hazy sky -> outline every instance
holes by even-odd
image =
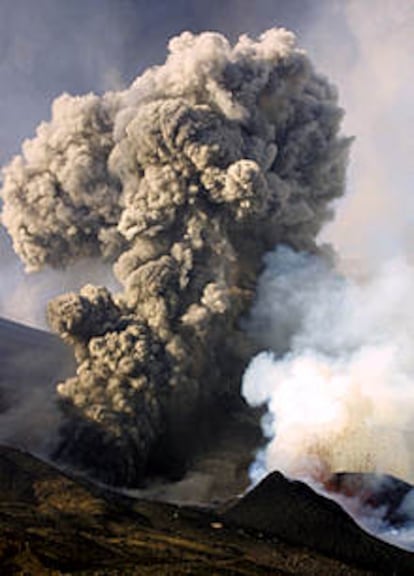
[[[54,0],[0,0],[0,163],[3,163],[19,150],[22,139],[32,135],[39,121],[48,118],[51,100],[64,91],[74,94],[119,87],[132,81],[147,65],[163,62],[168,38],[186,29],[197,32],[208,29],[219,30],[234,38],[245,32],[255,35],[274,25],[284,26],[294,30],[302,39],[306,36],[322,5],[327,1],[295,0],[173,0]],[[315,44],[315,39],[307,42]]]

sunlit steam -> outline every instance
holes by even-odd
[[[298,255],[287,249],[280,249],[266,260],[268,267],[259,284],[257,303],[253,310],[250,331],[261,336],[261,343],[274,351],[261,354],[253,360],[245,375],[243,391],[249,402],[258,405],[266,403],[273,418],[266,425],[266,433],[271,439],[265,454],[265,470],[278,469],[292,475],[318,478],[339,471],[387,472],[414,482],[414,461],[411,455],[414,438],[414,400],[411,387],[414,375],[414,354],[411,344],[414,333],[414,316],[410,304],[414,281],[413,270],[403,261],[389,263],[374,279],[366,279],[363,283],[341,277],[316,256]],[[287,355],[280,347],[279,334],[286,335],[283,346],[290,344]]]

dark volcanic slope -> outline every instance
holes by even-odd
[[[63,377],[74,370],[74,361],[72,352],[59,338],[49,333],[0,318],[0,356],[1,360],[0,383],[0,388],[31,387],[52,382],[56,379]]]
[[[240,502],[225,513],[223,517],[226,522],[231,522],[244,527],[252,527],[296,545],[303,545],[347,562],[357,564],[384,574],[414,574],[414,554],[403,551],[376,539],[362,530],[338,504],[318,494],[302,482],[287,480],[282,474],[275,472],[266,477],[258,486],[244,497]]]
[[[385,566],[380,552],[382,545],[370,543],[364,550],[367,554],[366,563],[371,565],[373,571],[354,568],[300,546],[293,546],[267,533],[268,526],[259,527],[257,519],[263,517],[266,498],[267,509],[274,512],[275,523],[280,523],[282,533],[287,530],[286,524],[291,523],[290,534],[296,529],[296,542],[303,538],[303,519],[309,516],[309,498],[315,498],[300,485],[290,483],[278,475],[267,483],[233,510],[222,516],[195,509],[147,501],[129,499],[82,481],[76,481],[28,455],[8,448],[0,448],[0,571],[1,575],[18,574],[43,574],[126,575],[131,574],[165,576],[185,574],[210,576],[223,575],[267,576],[271,575],[336,576],[352,576],[374,574],[385,567],[385,574],[391,574],[389,564]],[[393,550],[390,554],[402,559],[395,574],[414,574],[414,568],[409,555]],[[333,509],[324,499],[317,499],[318,504],[314,508],[315,518],[322,522],[316,527],[320,534],[324,530],[321,508]],[[244,529],[232,527],[230,521],[241,520],[241,510],[243,523],[254,528]],[[335,510],[341,516],[335,529],[340,529],[349,519]],[[283,515],[276,512],[282,501],[289,504]],[[354,536],[346,530],[338,536],[344,540]],[[328,523],[325,527],[325,534],[333,525]],[[371,555],[378,550],[378,557]]]
[[[5,320],[0,318],[0,360],[1,364],[0,377],[0,442],[14,445],[36,452],[49,450],[58,437],[57,431],[61,421],[61,416],[55,405],[56,391],[56,383],[75,371],[73,353],[58,338],[48,333]]]

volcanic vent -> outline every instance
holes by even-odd
[[[28,271],[69,265],[80,258],[95,256],[111,262],[124,290],[113,295],[104,287],[87,285],[78,293],[62,295],[48,305],[49,326],[75,347],[77,374],[58,385],[59,404],[65,419],[55,456],[106,482],[134,486],[155,466],[167,466],[188,454],[188,430],[203,415],[208,424],[210,408],[239,405],[241,374],[255,347],[238,325],[252,301],[263,254],[281,241],[295,249],[316,250],[314,238],[330,215],[329,202],[342,194],[349,141],[338,134],[342,114],[334,87],[314,71],[305,53],[295,47],[294,35],[282,29],[272,29],[255,41],[243,35],[233,47],[221,34],[204,33],[197,36],[187,32],[171,40],[166,64],[146,70],[126,91],[76,97],[63,95],[53,103],[51,122],[40,124],[35,139],[24,142],[23,151],[4,171],[3,220]]]

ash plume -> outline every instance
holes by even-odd
[[[282,29],[272,29],[255,41],[243,35],[233,47],[222,35],[208,32],[197,36],[187,32],[171,40],[166,64],[146,70],[126,91],[76,97],[63,95],[53,103],[51,121],[40,125],[35,138],[24,143],[22,153],[4,169],[2,220],[12,238],[14,247],[28,271],[69,266],[81,259],[97,256],[110,263],[124,290],[114,295],[102,286],[85,285],[78,293],[64,294],[48,305],[49,325],[74,347],[78,365],[76,375],[58,385],[59,404],[66,418],[56,458],[77,466],[107,482],[134,486],[148,471],[155,453],[167,468],[171,460],[185,452],[189,428],[211,408],[239,402],[240,377],[253,346],[238,324],[252,300],[263,254],[281,241],[299,250],[316,251],[315,238],[324,222],[331,217],[330,202],[342,194],[349,141],[338,134],[342,116],[334,86],[315,72],[305,53],[295,47],[294,35]]]

